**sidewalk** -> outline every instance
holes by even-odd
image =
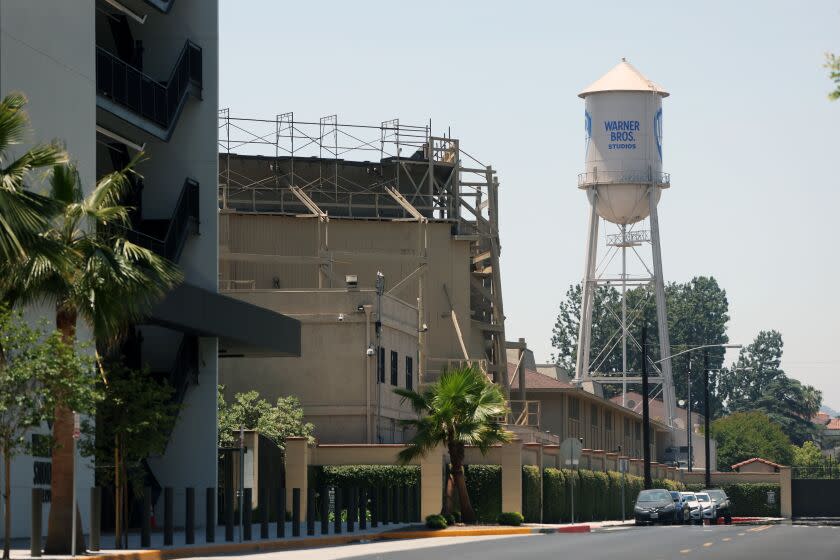
[[[240,542],[238,527],[234,530],[234,539],[231,543],[224,540],[224,526],[216,527],[214,543],[206,543],[204,529],[196,531],[196,544],[186,545],[184,531],[175,531],[172,546],[163,546],[163,533],[158,531],[151,534],[151,548],[140,548],[140,535],[134,531],[129,537],[129,548],[120,550],[114,548],[114,538],[112,534],[102,535],[101,544],[103,550],[87,553],[87,557],[99,556],[111,560],[160,560],[239,553],[248,553],[278,550],[312,548],[381,540],[451,537],[490,536],[566,533],[586,533],[612,527],[632,525],[632,521],[623,524],[620,520],[577,524],[525,524],[519,527],[487,525],[450,527],[444,530],[428,530],[420,523],[382,525],[362,531],[346,532],[346,524],[342,524],[342,534],[335,534],[331,523],[328,533],[320,535],[320,525],[316,524],[315,535],[307,536],[305,524],[301,528],[301,537],[291,537],[292,523],[286,523],[286,538],[275,538],[276,527],[271,523],[269,539],[260,539],[260,524],[252,526],[252,540]],[[16,538],[12,543],[11,557],[16,560],[29,559],[29,541]],[[70,556],[45,556],[41,558],[70,559]]]

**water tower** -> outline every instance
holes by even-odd
[[[579,175],[578,187],[586,192],[590,205],[590,213],[582,294],[576,373],[576,382],[621,383],[626,396],[628,383],[640,382],[640,372],[628,372],[627,343],[640,348],[640,342],[633,335],[639,331],[638,317],[633,309],[628,318],[627,289],[642,286],[655,299],[661,357],[670,355],[657,207],[662,191],[670,186],[670,177],[662,171],[662,99],[670,94],[644,76],[623,58],[620,63],[580,93],[585,102],[586,151],[585,172]],[[591,336],[594,295],[599,285],[621,289],[621,309],[612,313],[618,326],[612,338],[592,357]],[[659,364],[649,364],[650,380],[661,388],[668,424],[672,426],[675,409],[670,359]],[[598,261],[599,219],[606,220],[606,228],[616,228],[617,232],[605,235],[606,254]],[[621,344],[621,372],[600,370],[610,352],[616,352]],[[628,272],[628,255],[632,260],[640,274]],[[650,245],[650,256],[638,248]],[[641,228],[646,218],[650,229]],[[620,253],[620,272],[615,270]]]

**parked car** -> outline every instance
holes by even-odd
[[[663,523],[673,522],[676,514],[677,508],[673,499],[669,491],[665,489],[650,489],[639,492],[634,509],[635,524],[638,525],[649,523],[653,524],[658,522]]]
[[[710,496],[706,492],[694,493],[701,507],[701,514],[700,519],[716,519],[715,506]]]
[[[688,522],[690,519],[690,508],[680,492],[672,491],[670,493],[675,504],[674,522],[682,524]]]
[[[702,507],[694,492],[680,492],[681,496],[689,508],[689,518],[692,523],[698,523],[702,522]]]
[[[725,492],[720,489],[709,489],[704,491],[705,493],[709,495],[715,507],[715,521],[723,519],[726,524],[732,524],[732,507],[731,502]]]

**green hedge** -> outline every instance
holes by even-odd
[[[780,517],[780,484],[768,483],[732,483],[715,486],[721,488],[728,496],[732,505],[732,516],[738,516],[751,517],[755,516]],[[767,505],[767,494],[770,490],[776,493],[775,504]],[[687,486],[689,491],[698,492],[706,487],[701,484],[691,484]]]
[[[337,486],[342,488],[384,486],[409,486],[418,485],[420,478],[420,468],[416,466],[370,465],[349,465],[347,466],[316,466],[310,467],[310,484],[319,489],[325,486]]]
[[[495,523],[502,510],[501,481],[501,467],[497,465],[467,465],[465,469],[466,484],[469,496],[478,521]],[[458,508],[458,500],[456,495],[455,507]]]
[[[545,468],[543,481],[544,523],[571,522],[571,491],[574,486],[575,521],[586,521],[616,519],[621,519],[621,498],[622,476],[615,472],[600,472],[585,470],[570,471],[565,469]],[[625,489],[624,509],[626,517],[632,517],[636,497],[643,487],[643,478],[627,474],[624,479]]]
[[[522,466],[522,512],[525,522],[532,523],[536,523],[540,522],[540,484],[539,471],[537,466]]]

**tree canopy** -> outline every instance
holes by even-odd
[[[218,428],[219,447],[232,447],[237,445],[240,427],[249,430],[255,430],[272,441],[284,450],[286,437],[306,437],[310,442],[314,442],[314,424],[304,421],[304,410],[298,398],[294,396],[280,396],[274,406],[256,391],[235,394],[231,403],[227,403],[224,398],[224,386],[220,385],[218,389]]]
[[[732,465],[751,458],[758,457],[784,465],[790,465],[793,460],[792,446],[789,439],[778,425],[773,422],[764,412],[757,411],[735,413],[715,420],[711,424],[711,437],[717,442],[717,462],[719,470],[728,471]]]

